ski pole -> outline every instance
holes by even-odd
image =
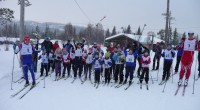
[[[44,80],[44,87],[42,88],[45,88],[45,75],[43,76]],[[47,66],[45,70],[46,70],[46,73],[49,73],[47,72],[48,70],[48,63]]]
[[[162,92],[164,93],[166,85],[168,81],[168,79],[165,83],[164,88],[163,86],[163,91]]]
[[[12,84],[13,80],[13,76],[14,66],[15,54],[14,52],[13,58],[13,62],[12,73],[11,86],[11,90],[13,90],[12,86],[13,82]]]
[[[157,77],[156,81],[158,81],[158,76],[159,70],[158,68]]]
[[[151,74],[149,72],[152,82],[153,85],[154,83],[154,82]]]
[[[173,82],[173,75],[174,77],[173,68],[173,60],[172,63],[171,67],[172,75],[172,84]]]
[[[195,65],[195,70],[194,75],[193,86],[193,90],[192,94],[194,94],[195,82],[195,78],[196,80],[195,75],[196,71],[197,61],[198,60],[196,59]],[[197,59],[197,57],[197,53],[196,56]]]

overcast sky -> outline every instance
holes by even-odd
[[[139,26],[143,27],[144,24],[147,24],[144,34],[150,31],[158,32],[158,30],[165,27],[165,22],[164,18],[161,14],[166,12],[166,4],[167,0],[76,0],[80,6],[84,11],[88,17],[88,18],[82,13],[76,4],[74,0],[29,0],[32,5],[26,8],[25,15],[25,20],[30,20],[44,22],[48,22],[67,23],[71,22],[72,24],[84,26],[90,23],[95,24],[99,22],[105,15],[106,17],[101,23],[103,24],[105,29],[108,28],[112,29],[114,25],[120,31],[120,27],[127,27],[128,24],[130,24],[132,28],[132,31],[136,31]],[[175,19],[172,25],[173,28],[177,27],[179,32],[185,32],[192,31],[200,35],[200,0],[170,0],[170,8],[172,15]],[[15,11],[14,15],[16,20],[20,20],[20,8],[17,4],[18,0],[8,0],[4,2],[0,2],[0,7],[6,7],[10,8]]]

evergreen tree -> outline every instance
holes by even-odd
[[[126,31],[127,34],[131,34],[132,33],[131,28],[131,26],[129,24]]]
[[[37,25],[35,30],[36,32],[36,33],[40,34],[40,29],[38,25]]]
[[[141,33],[142,35],[141,30],[139,25],[137,32],[136,31],[136,35],[141,35]]]
[[[46,23],[45,34],[44,32],[44,37],[50,37],[49,34],[50,34],[50,30],[48,25]]]
[[[111,35],[112,36],[117,34],[116,29],[116,27],[114,25]]]
[[[106,38],[111,36],[111,34],[108,28],[106,31]]]
[[[178,34],[177,29],[176,27],[173,33],[173,45],[177,45],[178,43]]]
[[[186,32],[184,32],[182,37],[185,38],[186,38]]]

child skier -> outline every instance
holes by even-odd
[[[141,83],[140,88],[142,88],[142,84],[144,76],[145,74],[145,81],[147,86],[147,90],[148,88],[149,74],[149,65],[151,62],[150,56],[148,55],[148,51],[144,51],[144,54],[141,58],[142,69],[142,73],[140,77],[140,85]]]
[[[89,47],[88,52],[86,60],[86,69],[85,76],[85,81],[87,78],[88,71],[89,73],[89,80],[91,80],[91,75],[92,63],[93,57],[92,52],[92,48],[90,48]]]
[[[122,84],[124,77],[123,72],[125,60],[125,57],[122,51],[120,50],[122,49],[118,49],[117,55],[112,56],[117,58],[113,58],[116,59],[115,62],[116,66],[114,76],[115,83],[119,82],[118,81],[118,76],[120,80],[119,84]]]
[[[106,83],[109,84],[110,82],[111,77],[110,79],[111,76],[111,71],[110,71],[112,64],[112,62],[110,58],[110,54],[108,53],[106,53],[105,56],[104,60],[103,60],[105,72],[105,85]]]
[[[84,50],[82,54],[82,62],[83,66],[84,74],[86,77],[86,64],[87,54],[87,50]],[[85,78],[85,79],[86,79],[87,78]]]
[[[166,48],[162,54],[161,54],[164,59],[164,63],[163,72],[162,80],[160,84],[161,85],[169,79],[170,75],[170,69],[173,62],[173,59],[175,55],[175,53],[170,44],[167,46],[167,50]]]
[[[75,64],[75,51],[73,46],[70,51],[70,59],[71,65],[70,70],[71,68],[71,66],[74,74]]]
[[[83,43],[77,43],[76,45],[74,40],[75,50],[75,64],[74,75],[74,79],[76,79],[78,70],[79,72],[79,77],[81,81],[82,79],[81,78],[83,67],[82,57],[82,53],[84,45],[85,40],[84,39]]]
[[[44,68],[46,72],[46,78],[48,75],[48,56],[46,52],[46,50],[43,50],[42,56],[41,54],[39,57],[39,61],[41,58],[42,62],[41,60],[41,66],[40,73],[41,71],[40,77],[42,77],[43,76]]]
[[[67,53],[69,52],[65,49],[67,48],[63,48],[63,53],[62,57],[63,63],[63,70],[62,77],[64,78],[65,77],[66,69],[67,67],[67,73],[68,73],[67,77],[71,76],[70,75],[71,64],[70,63],[70,53]]]
[[[55,56],[54,55],[53,49],[52,49],[48,56],[49,60],[48,66],[48,70],[49,72],[51,67],[52,69],[51,73],[52,72],[54,71],[55,64],[54,59]]]
[[[97,86],[100,82],[100,75],[102,63],[102,60],[100,60],[99,55],[100,54],[96,52],[95,55],[95,57],[93,61],[92,62],[93,66],[94,64],[95,74],[95,84],[97,84]]]
[[[126,84],[127,82],[128,77],[130,76],[129,85],[133,84],[132,83],[133,76],[135,65],[136,67],[135,63],[136,59],[135,61],[135,57],[131,48],[130,51],[128,48],[128,54],[126,56],[126,69],[125,80],[123,84]]]
[[[61,48],[57,48],[55,52],[55,70],[56,76],[55,80],[58,80],[61,76],[61,68],[62,56],[62,52]]]

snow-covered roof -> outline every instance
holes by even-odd
[[[143,36],[138,35],[128,34],[123,33],[119,33],[119,34],[112,36],[109,37],[105,39],[106,41],[122,36],[124,36],[131,39],[136,40],[134,41],[139,41],[141,43],[146,43],[151,41],[152,39],[153,38],[149,36],[145,36],[141,35]],[[162,42],[160,41],[166,42],[156,37],[154,37],[154,41],[153,42],[154,44],[158,42]]]

